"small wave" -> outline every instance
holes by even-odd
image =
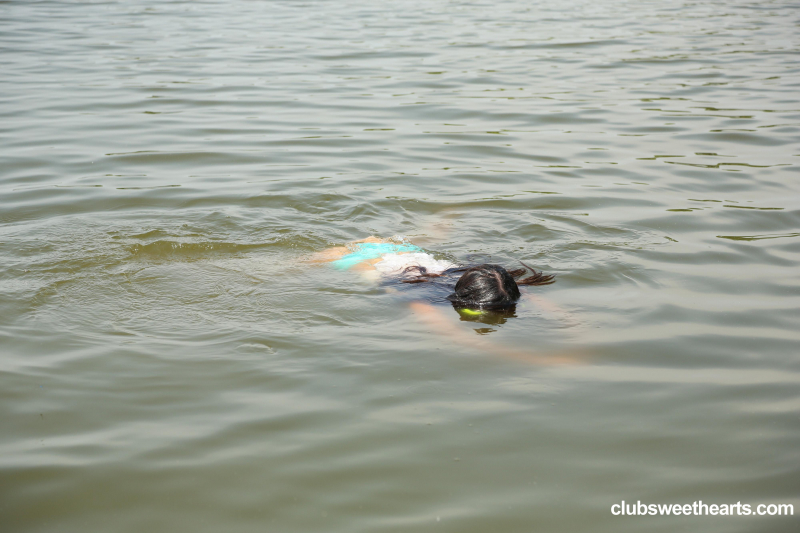
[[[132,255],[141,257],[154,258],[181,257],[190,258],[215,253],[231,254],[242,253],[268,246],[264,244],[244,244],[224,242],[184,242],[161,240],[145,244],[137,243],[130,246],[129,250]]]

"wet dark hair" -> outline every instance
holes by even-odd
[[[446,298],[456,307],[479,309],[501,309],[509,307],[515,304],[521,296],[518,285],[542,285],[554,283],[554,276],[546,275],[531,268],[533,275],[518,281],[514,279],[527,273],[525,269],[520,269],[508,271],[500,265],[492,264],[484,264],[467,269],[456,284],[453,293]]]
[[[463,272],[456,284],[453,293],[446,297],[456,308],[462,308],[494,310],[505,309],[514,305],[521,296],[518,285],[545,285],[554,283],[554,276],[543,274],[524,264],[523,265],[532,272],[530,276],[520,279],[527,272],[525,268],[508,271],[500,265],[492,264],[483,264],[467,268],[460,268],[447,270],[442,275]],[[429,281],[433,278],[442,277],[438,274],[429,274],[423,266],[413,266],[405,269],[403,274],[416,273],[415,277],[402,281],[406,283],[419,283]]]

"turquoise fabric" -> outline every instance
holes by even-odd
[[[334,268],[341,270],[345,270],[350,268],[361,262],[381,257],[384,254],[404,252],[419,252],[423,249],[411,244],[376,243],[359,243],[355,245],[355,251],[331,263]]]

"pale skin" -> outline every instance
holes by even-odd
[[[449,338],[452,342],[472,348],[477,348],[488,353],[519,361],[540,365],[566,365],[579,364],[586,356],[578,350],[570,352],[561,351],[557,353],[534,353],[496,344],[483,338],[467,337],[453,316],[434,306],[420,301],[415,301],[408,305],[415,318],[424,324],[430,326],[432,330]],[[308,261],[319,263],[334,261],[350,253],[350,249],[345,246],[336,246],[314,254]],[[527,294],[522,297],[547,311],[558,315],[574,324],[570,316],[553,302],[532,294]],[[350,268],[371,278],[370,273],[377,273],[374,265],[382,260],[382,257],[364,261]],[[366,243],[382,243],[390,241],[371,236],[364,239],[353,241],[349,244]]]
[[[308,261],[321,263],[334,261],[343,257],[352,251],[345,246],[332,247],[317,253],[312,256]],[[351,270],[362,272],[374,271],[374,265],[381,261],[381,257],[365,261],[353,266]],[[371,236],[364,239],[353,241],[349,244],[368,243],[383,243],[390,241],[372,236]],[[401,254],[407,252],[398,252]]]
[[[411,302],[410,307],[412,312],[419,321],[431,327],[436,332],[446,336],[453,342],[472,348],[478,348],[488,353],[506,358],[533,364],[550,366],[557,365],[571,365],[580,363],[583,355],[577,350],[573,352],[543,353],[534,353],[496,344],[481,337],[465,337],[463,330],[445,313],[441,309],[423,302]]]

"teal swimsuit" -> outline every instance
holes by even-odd
[[[355,251],[346,255],[340,259],[330,262],[333,267],[340,270],[345,270],[350,268],[361,262],[378,258],[386,254],[404,252],[421,252],[423,250],[417,246],[410,244],[376,243],[358,243],[354,245]]]

